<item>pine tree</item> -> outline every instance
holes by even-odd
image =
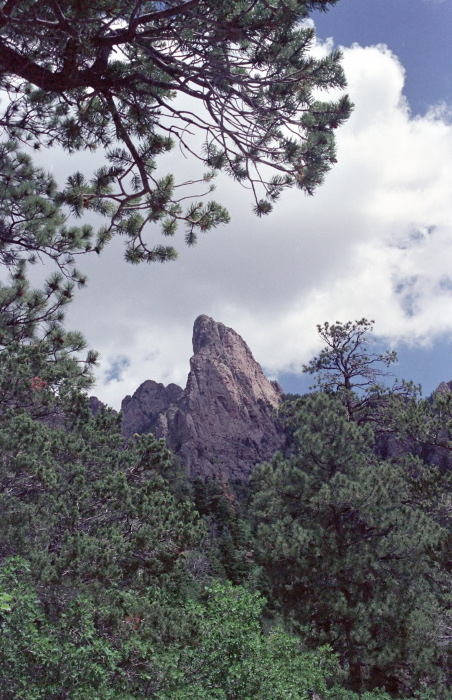
[[[387,379],[392,376],[387,368],[398,360],[395,351],[380,353],[371,352],[369,348],[375,341],[372,335],[374,322],[365,318],[352,322],[342,323],[338,321],[333,324],[327,322],[316,327],[324,346],[319,355],[313,358],[308,364],[303,366],[303,372],[317,376],[314,388],[330,393],[335,393],[341,396],[350,418],[357,422],[363,422],[370,418],[375,419],[377,413],[376,406],[388,393]],[[391,393],[398,392],[398,386],[392,386]]]
[[[348,673],[351,688],[357,691],[382,686],[393,692],[413,692],[425,683],[435,688],[437,698],[448,698],[451,690],[450,665],[447,648],[442,645],[441,634],[446,612],[447,582],[446,570],[438,567],[434,552],[444,547],[448,531],[423,508],[416,496],[428,482],[421,473],[413,482],[407,478],[406,465],[381,461],[373,451],[373,436],[368,424],[361,427],[350,419],[340,397],[319,393],[298,400],[294,408],[297,424],[292,455],[286,458],[278,454],[267,464],[258,467],[253,478],[255,491],[253,509],[257,531],[258,559],[267,571],[276,600],[314,647],[329,642],[339,654]]]
[[[58,398],[74,389],[87,388],[93,381],[91,369],[96,362],[96,353],[89,351],[83,358],[87,343],[80,333],[66,331],[63,325],[66,305],[72,300],[75,286],[83,287],[87,280],[75,267],[75,256],[91,251],[95,234],[90,226],[66,227],[66,217],[57,199],[55,181],[41,169],[33,166],[30,156],[20,152],[17,142],[11,141],[0,146],[0,263],[5,273],[0,284],[0,373],[1,411],[26,404],[33,414],[44,409],[44,403],[36,398],[44,396],[36,390],[47,385],[46,400],[47,409]],[[58,268],[51,273],[41,289],[32,289],[27,278],[28,266],[48,259]],[[99,236],[94,248],[99,252],[105,241]],[[10,368],[14,366],[17,373],[13,376]]]
[[[204,544],[205,554],[209,563],[210,571],[215,573],[216,578],[223,578],[235,584],[249,583],[255,572],[252,547],[252,537],[243,502],[235,494],[231,484],[226,484],[213,480],[203,480],[199,478],[194,480],[193,487],[193,497],[197,510],[202,517],[206,527],[207,536]]]
[[[173,458],[162,442],[142,435],[126,447],[120,432],[120,417],[109,411],[100,411],[94,419],[90,414],[85,396],[75,394],[73,386],[71,400],[58,400],[64,410],[56,427],[54,417],[36,420],[28,406],[34,397],[20,407],[17,401],[0,415],[0,592],[12,601],[1,614],[0,657],[0,683],[3,698],[83,698],[144,697],[154,668],[153,646],[185,638],[189,633],[182,609],[189,589],[197,586],[187,564],[191,550],[200,545],[205,530],[188,495],[174,495],[167,478],[173,471]],[[54,388],[37,377],[27,391],[45,405]],[[21,373],[10,363],[4,370],[12,380]],[[26,391],[19,381],[20,396]],[[26,355],[17,360],[23,364]]]
[[[54,179],[41,168],[34,167],[30,155],[21,151],[17,140],[11,140],[0,145],[0,260],[0,264],[10,269],[20,265],[22,270],[24,261],[33,264],[44,258],[52,260],[67,279],[81,286],[85,284],[85,278],[75,267],[75,256],[91,251],[99,253],[106,241],[106,237],[99,236],[95,239],[92,226],[86,225],[79,227],[65,225],[67,218],[58,201],[57,188]]]
[[[187,244],[194,244],[197,234],[230,220],[225,208],[213,201],[195,201],[212,191],[211,180],[219,170],[252,188],[256,215],[267,214],[284,189],[294,185],[311,195],[335,160],[334,130],[348,118],[352,106],[346,97],[322,102],[314,93],[344,87],[345,80],[337,50],[320,60],[310,53],[315,31],[301,23],[311,11],[335,5],[337,0],[286,0],[273,3],[229,0],[173,0],[163,5],[158,1],[101,0],[33,3],[8,0],[3,6],[0,19],[0,86],[6,97],[0,125],[7,139],[16,139],[35,148],[58,145],[70,152],[102,149],[105,162],[90,180],[82,172],[72,174],[60,199],[78,216],[90,209],[110,217],[95,247],[104,243],[114,232],[126,237],[128,261],[167,261],[175,256],[174,247],[151,242],[148,235],[157,227],[165,237],[173,235],[180,223],[185,224]],[[180,183],[170,174],[161,177],[156,172],[156,158],[171,149],[178,142],[184,154],[197,156],[205,166],[205,175],[197,182]],[[204,149],[200,154],[196,134],[205,137]],[[85,243],[90,235],[82,233]]]

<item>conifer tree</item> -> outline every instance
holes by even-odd
[[[94,244],[98,253],[106,241],[99,236],[95,242],[91,226],[66,226],[66,217],[57,199],[55,181],[41,169],[33,166],[30,156],[22,153],[14,140],[0,146],[0,265],[4,270],[0,284],[0,370],[1,412],[16,406],[28,406],[35,417],[38,403],[31,382],[52,388],[53,394],[47,393],[47,410],[57,397],[63,395],[63,384],[68,390],[86,388],[93,382],[91,370],[96,361],[96,354],[90,351],[82,359],[87,344],[80,333],[66,331],[63,324],[66,305],[72,300],[75,286],[83,287],[87,279],[75,268],[75,256],[90,251]],[[27,266],[50,259],[56,269],[48,277],[41,289],[32,289],[27,278]],[[13,365],[17,374],[13,377],[11,371]],[[40,410],[45,406],[40,401]]]
[[[186,638],[188,624],[179,608],[184,605],[187,587],[195,585],[185,561],[192,549],[201,543],[203,527],[188,496],[173,494],[168,481],[173,459],[162,442],[143,435],[125,448],[118,417],[109,411],[100,411],[94,419],[89,413],[86,397],[79,395],[75,406],[64,403],[63,425],[54,426],[52,420],[35,420],[27,406],[6,409],[0,417],[0,592],[7,597],[7,608],[0,612],[0,687],[5,698],[145,697],[150,675],[154,672],[153,645]],[[37,401],[45,404],[55,388],[36,378],[28,392],[38,395]],[[13,385],[18,371],[12,364],[2,370],[9,371]]]
[[[436,698],[448,699],[452,688],[450,674],[450,647],[443,643],[449,583],[447,567],[439,563],[436,552],[444,551],[449,535],[447,529],[422,506],[422,494],[428,490],[429,475],[420,470],[412,480],[408,479],[406,464],[379,460],[373,450],[373,437],[369,424],[362,426],[350,420],[346,408],[338,396],[319,393],[297,400],[293,412],[297,423],[292,454],[285,458],[279,453],[268,463],[257,468],[253,478],[255,491],[253,509],[257,531],[258,559],[267,571],[275,598],[284,614],[289,615],[297,629],[315,646],[329,642],[339,654],[349,677],[350,686],[355,692],[382,686],[394,693],[411,694],[426,685],[432,688]]]
[[[372,335],[374,322],[364,318],[354,322],[338,323],[331,324],[327,322],[316,327],[324,346],[320,353],[307,364],[303,366],[303,371],[316,377],[315,389],[340,395],[351,419],[357,422],[362,422],[376,417],[376,405],[380,398],[387,395],[389,388],[385,382],[391,375],[387,368],[398,360],[395,351],[387,351],[383,353],[371,352],[370,347],[375,341]],[[390,391],[399,393],[398,388],[393,386]]]
[[[329,649],[313,652],[302,651],[299,640],[277,628],[265,632],[259,620],[264,602],[260,595],[232,585],[202,580],[202,590],[189,563],[201,548],[205,530],[187,492],[172,490],[173,458],[161,442],[148,435],[139,436],[125,450],[119,430],[119,418],[110,411],[100,411],[95,418],[89,415],[86,402],[80,401],[77,411],[66,417],[65,430],[31,418],[27,410],[9,410],[0,419],[0,625],[0,684],[3,700],[70,700],[90,698],[136,700],[149,696],[158,700],[233,699],[244,698],[310,700],[314,691],[326,700],[342,698],[342,688],[333,685],[338,679],[336,659]],[[49,389],[36,381],[34,391],[44,395]]]
[[[10,269],[25,262],[33,264],[50,258],[66,278],[81,286],[87,281],[77,270],[74,264],[75,256],[94,250],[98,254],[106,241],[105,237],[99,236],[94,240],[93,228],[87,224],[81,227],[67,226],[65,215],[58,201],[56,184],[53,178],[42,169],[34,167],[31,156],[21,150],[16,139],[0,144],[0,264]]]
[[[81,333],[66,330],[63,325],[65,306],[71,301],[73,293],[73,282],[65,279],[59,272],[51,275],[41,290],[31,289],[26,276],[26,263],[22,261],[11,271],[9,284],[0,284],[0,419],[13,411],[27,412],[30,418],[52,418],[63,427],[65,411],[72,411],[83,397],[80,393],[92,385],[94,380],[92,371],[97,361],[97,354],[90,350],[86,351],[86,341]]]
[[[83,0],[31,2],[6,1],[0,14],[0,88],[5,94],[0,126],[7,139],[16,139],[37,149],[43,146],[60,146],[69,152],[102,150],[104,162],[91,179],[80,171],[71,175],[60,199],[78,216],[91,209],[110,217],[100,234],[100,245],[116,232],[126,237],[128,261],[164,261],[175,257],[174,247],[152,242],[155,227],[166,237],[173,235],[181,222],[185,226],[187,244],[194,244],[197,234],[227,221],[230,217],[220,203],[195,200],[211,192],[210,180],[221,170],[252,189],[256,215],[267,214],[283,190],[294,185],[311,195],[335,160],[334,130],[347,119],[351,107],[347,98],[328,99],[328,89],[344,88],[345,80],[337,50],[318,60],[310,52],[315,30],[302,24],[312,10],[325,10],[338,0],[278,0],[274,3],[230,0],[171,0],[163,4],[154,0]],[[200,158],[206,173],[196,182],[180,182],[171,174],[157,175],[156,158],[177,144],[184,154]],[[204,137],[204,147],[200,152],[197,137]],[[318,91],[324,91],[326,100],[318,99]],[[82,243],[86,243],[89,234],[82,232]]]
[[[213,480],[203,480],[199,478],[193,481],[193,497],[197,510],[202,517],[206,527],[207,536],[204,545],[210,568],[215,574],[217,578],[225,578],[235,584],[242,584],[251,580],[255,572],[252,548],[252,536],[242,500],[235,496],[232,486]]]

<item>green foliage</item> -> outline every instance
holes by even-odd
[[[31,561],[35,572],[47,585],[53,583],[57,588],[90,583],[97,588],[112,582],[142,589],[172,572],[177,561],[202,536],[202,529],[188,499],[179,501],[170,492],[165,480],[165,470],[171,465],[171,456],[162,443],[143,436],[124,450],[117,417],[109,413],[101,413],[93,419],[79,406],[79,416],[71,425],[65,416],[66,430],[50,427],[42,422],[33,421],[27,411],[8,411],[2,416],[1,425],[2,457],[1,498],[3,517],[0,539],[0,552],[4,555],[24,555]]]
[[[313,93],[344,87],[345,80],[337,50],[322,59],[315,59],[310,52],[315,30],[302,24],[311,11],[335,5],[337,0],[279,0],[271,4],[264,1],[175,0],[163,6],[157,1],[106,0],[32,3],[9,1],[2,8],[0,49],[2,64],[0,87],[6,95],[0,124],[7,138],[19,140],[34,148],[59,145],[69,152],[103,149],[104,163],[89,180],[81,173],[72,174],[59,198],[77,216],[92,210],[110,219],[98,236],[97,250],[115,233],[125,236],[129,262],[171,260],[176,254],[172,246],[150,243],[148,234],[156,228],[165,236],[172,236],[180,223],[186,227],[186,242],[193,245],[197,234],[229,221],[228,213],[217,203],[193,204],[193,200],[209,194],[214,187],[208,183],[219,169],[252,188],[257,215],[268,213],[283,190],[294,185],[311,195],[335,160],[334,130],[347,119],[352,109],[347,97],[328,101],[313,100]],[[156,157],[170,150],[177,142],[183,153],[197,156],[208,170],[199,180],[176,184],[172,175],[157,176]],[[74,234],[74,251],[90,244],[91,232],[83,229],[80,235],[67,232],[47,240],[47,251],[59,256]],[[196,138],[200,134],[206,139],[201,154]]]
[[[364,318],[358,321],[343,323],[337,322],[333,324],[326,323],[317,326],[318,334],[325,345],[320,354],[312,360],[304,367],[304,371],[311,374],[317,374],[317,387],[329,392],[342,389],[346,391],[357,390],[368,390],[377,385],[380,378],[387,376],[387,372],[381,369],[380,365],[389,366],[398,360],[395,351],[377,354],[369,352],[368,345],[372,343],[373,322]]]
[[[194,584],[186,563],[192,549],[199,545],[205,531],[185,489],[171,490],[167,479],[174,474],[173,459],[162,442],[143,435],[126,447],[120,433],[120,417],[103,410],[94,418],[89,415],[86,397],[77,393],[76,382],[60,359],[52,366],[38,344],[30,347],[11,344],[0,356],[4,393],[10,390],[0,418],[0,569],[0,594],[2,621],[0,686],[9,690],[2,698],[129,698],[145,696],[149,673],[153,672],[152,645],[185,636],[184,613],[178,609]]]
[[[27,561],[15,557],[0,566],[0,581],[11,593],[12,604],[7,614],[3,614],[1,621],[0,651],[2,660],[0,676],[3,700],[49,700],[55,698],[93,698],[105,700],[116,697],[133,697],[129,695],[115,696],[113,689],[109,688],[109,680],[120,660],[120,655],[109,640],[96,634],[95,611],[82,597],[67,607],[59,620],[51,619],[40,599]]]
[[[177,614],[188,621],[190,631],[182,641],[158,639],[154,630],[149,630],[151,605],[132,601],[126,595],[117,593],[117,612],[120,616],[113,636],[111,618],[108,627],[100,628],[104,603],[92,599],[87,592],[80,591],[58,616],[50,615],[40,599],[30,567],[24,559],[14,558],[0,566],[0,585],[11,592],[12,603],[9,610],[1,613],[0,653],[3,662],[0,668],[3,700],[81,698],[94,698],[101,700],[153,697],[159,700],[220,699],[301,700],[310,700],[312,691],[318,691],[327,699],[328,682],[336,669],[335,658],[327,648],[317,653],[302,652],[296,639],[276,628],[266,635],[261,630],[259,618],[264,602],[259,596],[243,589],[217,583],[206,590],[202,601],[177,607]]]
[[[78,392],[73,358],[50,361],[40,342],[29,346],[15,342],[7,346],[0,355],[4,409],[0,415],[0,659],[0,683],[5,700],[122,699],[153,697],[159,700],[201,698],[232,700],[287,698],[309,700],[316,694],[324,700],[354,697],[350,690],[343,694],[337,659],[326,647],[317,652],[304,650],[299,636],[292,636],[277,627],[265,631],[261,623],[264,600],[259,593],[213,580],[213,570],[199,572],[198,561],[213,553],[221,564],[221,576],[256,583],[255,563],[239,561],[249,551],[251,536],[239,505],[228,489],[218,484],[196,484],[194,490],[203,525],[177,466],[162,442],[144,434],[125,446],[119,431],[121,418],[106,410],[90,417],[85,397]],[[399,617],[409,608],[410,595],[417,594],[418,610],[406,625],[422,635],[416,646],[406,634],[404,644],[428,661],[432,652],[423,650],[434,620],[442,620],[440,608],[415,579]],[[351,469],[353,478],[335,485],[344,515],[359,487],[363,492],[360,507],[374,528],[380,523],[375,509],[386,501],[383,486],[374,496],[375,480],[356,486],[357,474]],[[316,647],[332,639],[336,644],[343,620],[333,593],[327,590],[325,569],[310,573],[310,585],[326,591],[325,601],[340,617],[325,630],[322,616],[305,638]],[[415,548],[419,558],[427,538],[431,546],[441,540],[441,529],[413,516],[405,529],[396,521],[395,529],[408,541],[403,545],[392,532],[391,546],[410,547],[422,524],[423,533]],[[330,447],[335,455],[348,448],[343,460],[353,459],[352,448],[367,455],[369,434],[346,420],[340,402],[334,417],[345,421],[352,431]],[[350,567],[358,568],[363,552],[371,563],[366,529],[359,529],[363,542],[356,545],[352,526],[344,529]],[[390,669],[395,661],[386,649],[368,651],[355,640],[369,643],[369,634],[360,609],[354,641],[364,667],[371,652],[381,661],[384,652]],[[369,607],[385,635],[392,608],[376,590]],[[279,525],[275,516],[270,544],[282,576]],[[320,546],[329,557],[334,548],[334,538],[323,513],[324,536]],[[290,581],[284,602],[303,627],[299,601],[294,607]],[[389,560],[386,564],[403,576],[404,567]],[[303,592],[303,608],[312,611],[312,600]],[[353,594],[358,596],[362,579],[357,574]],[[384,559],[389,549],[380,542],[378,552]],[[392,523],[393,511],[388,507],[384,523]],[[260,531],[258,539],[261,555],[266,543]],[[286,570],[292,578],[296,569],[291,563]],[[340,566],[333,563],[334,576],[340,576]],[[344,644],[337,643],[337,650],[344,658]],[[312,519],[303,527],[319,529]],[[265,500],[273,509],[274,493]],[[386,697],[367,693],[366,700]],[[284,546],[291,548],[293,531]],[[331,498],[324,507],[327,512],[335,499]],[[319,426],[329,422],[319,414]],[[369,504],[365,489],[373,489]],[[348,616],[357,611],[350,602]],[[396,477],[387,484],[399,486]],[[308,434],[299,437],[306,445]]]
[[[329,324],[328,322],[317,326],[318,333],[324,345],[320,353],[302,368],[304,372],[316,375],[316,383],[314,388],[330,393],[340,394],[351,419],[360,422],[367,420],[372,414],[372,420],[376,419],[376,405],[382,397],[388,393],[388,388],[381,380],[389,376],[389,372],[381,367],[388,367],[398,360],[395,351],[388,351],[384,353],[371,353],[367,347],[374,342],[372,336],[373,322],[364,318],[353,322]]]
[[[32,419],[26,410],[7,411],[2,417],[0,564],[1,617],[0,654],[0,679],[4,700],[75,698],[174,698],[259,698],[269,700],[275,696],[308,700],[311,689],[323,692],[335,661],[326,654],[300,653],[298,641],[275,629],[269,636],[261,631],[259,619],[264,602],[260,595],[227,585],[213,584],[198,603],[186,597],[196,586],[189,573],[190,551],[200,546],[204,530],[188,496],[173,496],[166,479],[173,471],[172,458],[161,443],[145,435],[123,449],[117,416],[102,411],[93,420],[80,408],[63,430]]]
[[[448,462],[452,448],[452,394],[447,384],[436,391],[428,398],[421,398],[419,391],[412,390],[407,399],[403,401],[398,396],[390,395],[387,407],[387,420],[390,427],[400,439],[409,439],[413,444],[415,449],[433,448],[437,458],[441,459],[444,467],[448,467]]]
[[[74,353],[84,349],[84,340],[81,335],[62,331],[55,337],[51,337],[47,340],[37,341],[29,345],[16,341],[9,344],[0,352],[0,420],[13,421],[30,421],[35,418],[43,419],[52,417],[56,425],[64,427],[66,419],[65,410],[77,410],[77,405],[85,401],[78,392],[92,385],[93,380],[91,371],[96,359],[95,354],[88,352],[85,360],[80,360]],[[15,437],[21,437],[19,432]]]
[[[448,578],[445,569],[438,566],[437,552],[444,551],[449,537],[448,530],[423,505],[419,496],[428,488],[430,473],[419,468],[408,477],[406,462],[385,462],[377,458],[373,450],[373,436],[368,424],[363,426],[351,421],[340,397],[321,393],[297,400],[293,407],[293,420],[297,421],[292,455],[286,458],[277,453],[270,463],[258,467],[255,473],[253,511],[256,522],[258,555],[269,576],[276,602],[314,647],[328,642],[338,652],[348,674],[350,687],[356,691],[384,686],[391,692],[411,693],[425,682],[435,688],[438,698],[449,698],[451,688],[449,651],[441,639],[447,613]]]
[[[2,175],[0,182],[0,264],[9,268],[16,267],[22,262],[36,263],[41,256],[45,255],[57,264],[66,277],[82,286],[86,280],[74,266],[75,256],[94,249],[99,253],[105,242],[100,236],[94,241],[94,234],[91,226],[71,227],[66,226],[66,219],[58,203],[56,183],[43,169],[34,167],[30,156],[20,151],[17,140],[11,140],[0,145],[0,171]],[[23,271],[23,264],[18,268]]]
[[[256,574],[251,529],[244,510],[244,503],[235,495],[232,487],[213,480],[205,481],[201,479],[196,479],[193,484],[193,497],[197,510],[202,517],[206,527],[206,536],[203,546],[203,551],[207,559],[207,570],[217,578],[226,579],[235,584],[252,583]]]
[[[160,700],[197,700],[201,698],[208,700],[275,700],[309,700],[315,692],[323,694],[327,692],[327,682],[335,667],[334,657],[325,649],[318,653],[301,652],[297,639],[288,635],[279,629],[274,629],[267,635],[262,632],[259,619],[265,601],[257,594],[251,593],[242,588],[215,583],[206,592],[203,602],[188,604],[193,620],[193,635],[191,641],[183,646],[173,645],[167,648],[165,663],[165,687],[155,695]]]
[[[396,415],[401,426],[407,419],[406,406],[417,402],[421,388],[412,382],[394,380],[392,373],[387,369],[398,360],[395,351],[388,351],[381,353],[371,352],[369,348],[376,341],[372,334],[374,322],[364,318],[353,322],[329,324],[328,322],[317,326],[318,333],[324,344],[320,354],[303,367],[303,371],[316,376],[316,384],[311,388],[339,396],[347,410],[350,419],[359,424],[370,422],[375,432],[387,443],[388,436],[402,433],[397,427]],[[291,414],[291,401],[286,401],[282,413],[290,434]]]
[[[450,560],[450,506],[441,472],[409,454],[389,463],[375,457],[371,427],[351,421],[339,395],[319,394],[293,400],[290,411],[294,443],[291,457],[278,456],[256,471],[253,509],[258,531],[255,543],[240,503],[224,484],[195,482],[195,505],[180,469],[162,442],[144,434],[125,445],[120,433],[120,418],[105,410],[92,417],[81,389],[90,384],[89,364],[75,358],[85,345],[80,335],[63,332],[58,321],[60,288],[51,282],[43,299],[44,319],[35,316],[33,304],[23,307],[20,296],[4,302],[23,322],[9,325],[0,357],[0,660],[0,682],[5,700],[75,698],[124,699],[151,697],[162,700],[206,698],[232,700],[288,698],[334,700],[388,700],[390,696],[428,697],[429,686],[435,700],[448,700],[450,689],[450,604],[448,567]],[[259,593],[215,581],[215,577],[258,587],[262,582],[255,555],[268,576],[267,587],[279,617],[289,622],[295,637],[278,628],[262,629],[263,599]],[[33,294],[19,276],[24,296]],[[383,685],[390,694],[372,690]],[[331,644],[338,658],[324,647]]]
[[[333,683],[338,674],[336,658],[328,647],[312,652],[304,651],[296,638],[275,627],[267,635],[262,631],[259,619],[264,602],[258,594],[253,594],[240,587],[216,583],[207,589],[199,602],[189,602],[177,608],[177,614],[189,623],[185,640],[159,639],[149,634],[150,617],[134,611],[140,608],[123,594],[119,606],[122,616],[114,637],[99,629],[99,604],[82,591],[58,618],[51,618],[39,598],[30,567],[24,559],[14,558],[0,566],[0,585],[11,592],[12,605],[8,611],[0,611],[0,640],[2,700],[59,700],[63,699],[128,700],[152,697],[160,700],[282,700],[390,700],[390,696],[382,692],[354,693]],[[433,696],[427,693],[415,696],[420,700],[433,700]]]
[[[74,256],[89,251],[93,235],[91,227],[66,227],[64,216],[56,200],[56,186],[52,179],[41,170],[33,167],[30,157],[20,152],[15,141],[0,145],[0,167],[2,174],[0,185],[0,265],[9,272],[9,280],[0,282],[0,390],[2,397],[2,412],[17,405],[38,407],[51,404],[52,396],[76,389],[87,388],[92,382],[92,367],[96,362],[96,353],[88,352],[83,360],[80,355],[86,348],[85,341],[80,333],[66,331],[63,327],[65,306],[72,300],[75,283],[82,287],[86,280],[74,266]],[[43,256],[50,258],[60,270],[51,274],[41,290],[31,288],[26,276],[27,266],[41,260]],[[102,245],[102,241],[97,241],[97,251]]]
[[[2,613],[9,612],[11,609],[10,604],[12,597],[12,596],[7,593],[3,591],[0,591],[0,613]]]
[[[285,410],[292,437],[291,452],[257,468],[254,478],[253,514],[256,537],[238,500],[226,485],[197,482],[192,489],[162,441],[143,435],[125,445],[120,433],[120,418],[108,410],[91,417],[84,392],[91,384],[95,353],[88,352],[82,335],[63,329],[65,306],[85,280],[74,265],[76,255],[100,251],[115,233],[124,237],[129,262],[173,260],[174,246],[151,243],[156,230],[168,238],[184,225],[186,243],[193,246],[198,235],[230,220],[227,211],[215,201],[198,202],[213,191],[212,180],[219,170],[252,189],[256,215],[268,214],[285,189],[294,186],[311,195],[335,160],[334,130],[348,118],[351,106],[346,97],[333,101],[314,100],[313,93],[346,85],[337,51],[318,61],[309,54],[315,32],[301,23],[313,9],[328,9],[338,0],[239,1],[227,0],[17,2],[7,0],[0,15],[3,105],[0,125],[6,140],[0,147],[0,261],[11,277],[0,285],[0,679],[2,700],[109,700],[153,697],[157,700],[386,700],[404,697],[421,700],[451,700],[451,619],[450,570],[452,533],[449,458],[452,430],[450,393],[441,393],[424,402],[413,385],[387,387],[383,381],[396,354],[370,352],[372,321],[318,326],[325,348],[307,366],[322,393],[293,399]],[[83,172],[70,175],[62,193],[20,147],[60,146],[68,152],[102,149],[104,162],[89,179]],[[200,158],[207,171],[198,181],[180,182],[171,174],[157,174],[157,157],[175,146]],[[59,268],[38,291],[29,287],[25,267],[46,256]],[[398,451],[389,462],[377,457],[371,425],[398,437]],[[95,236],[90,226],[67,226],[67,211],[79,218],[91,210],[108,220]],[[206,137],[202,150],[191,138]],[[271,613],[287,627],[272,625]],[[270,594],[267,609],[261,591]],[[426,448],[435,450],[427,464]]]

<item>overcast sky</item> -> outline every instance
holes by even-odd
[[[375,320],[375,329],[387,347],[398,349],[401,359],[395,374],[422,383],[427,394],[442,380],[452,380],[452,55],[450,33],[452,26],[452,0],[342,0],[325,15],[315,16],[320,53],[342,46],[349,94],[357,107],[348,123],[338,131],[338,163],[312,199],[294,191],[284,197],[269,217],[258,219],[252,214],[249,193],[225,179],[218,180],[216,198],[230,208],[232,223],[200,238],[196,247],[186,250],[180,242],[180,259],[170,264],[132,267],[123,261],[123,242],[115,241],[99,259],[83,259],[79,267],[90,276],[88,288],[79,292],[68,314],[68,327],[84,331],[90,346],[102,353],[95,395],[118,409],[121,399],[148,379],[185,386],[189,365],[193,321],[200,314],[207,314],[240,332],[269,376],[278,378],[286,391],[301,390],[310,383],[297,378],[303,364],[319,349],[315,324],[366,317]],[[162,167],[189,173],[192,167],[176,150]],[[78,156],[77,167],[83,167],[86,156]],[[46,163],[57,171],[61,164]]]

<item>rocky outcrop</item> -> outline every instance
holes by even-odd
[[[97,397],[93,396],[92,396],[90,397],[89,398],[89,408],[91,412],[95,417],[99,411],[100,410],[106,405],[100,401]]]
[[[147,432],[154,432],[156,422],[160,414],[165,412],[172,404],[177,403],[184,393],[181,387],[175,384],[171,384],[166,387],[162,384],[151,380],[147,380],[138,388],[132,396],[127,396],[122,400],[121,409],[123,416],[123,426],[122,431],[125,437],[130,437],[135,433],[141,434]]]
[[[269,458],[283,444],[283,436],[276,419],[276,411],[283,393],[279,384],[268,380],[243,339],[234,331],[206,316],[201,316],[195,321],[193,333],[193,354],[191,368],[185,391],[174,385],[167,387],[148,380],[134,394],[123,401],[124,435],[153,431],[157,437],[164,437],[169,448],[179,455],[191,476],[215,477],[226,481],[247,479],[254,465]]]
[[[450,382],[441,382],[434,392],[433,393],[433,394],[440,393],[448,393],[452,392],[452,381],[448,381]]]

